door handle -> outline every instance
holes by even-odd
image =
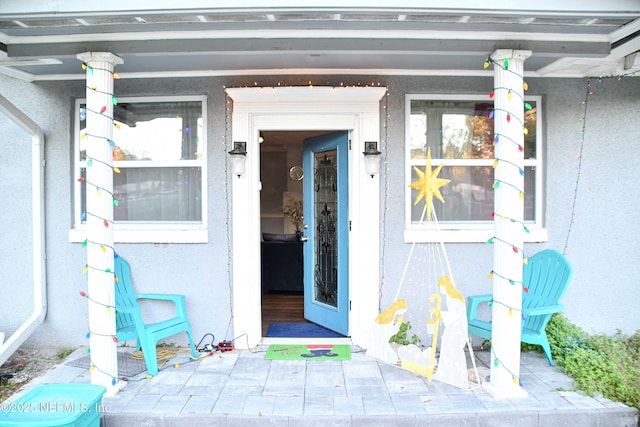
[[[301,242],[305,242],[308,241],[308,237],[306,236],[301,236],[300,239]]]

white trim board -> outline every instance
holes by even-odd
[[[232,175],[231,215],[232,223],[232,242],[233,336],[237,337],[246,334],[247,340],[238,340],[238,345],[256,346],[262,341],[260,255],[260,224],[259,131],[346,130],[350,132],[351,146],[349,153],[349,218],[351,225],[349,236],[349,293],[351,304],[349,315],[349,334],[354,345],[366,347],[371,324],[378,314],[380,239],[379,207],[380,195],[379,176],[371,177],[364,172],[364,141],[380,141],[380,101],[387,91],[385,87],[286,87],[282,88],[229,88],[225,90],[233,102],[232,141],[247,141],[247,171],[240,177]]]

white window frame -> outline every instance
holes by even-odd
[[[411,224],[411,210],[413,202],[410,185],[412,180],[411,169],[412,165],[424,168],[424,164],[412,163],[410,142],[411,134],[410,124],[411,102],[415,100],[426,101],[447,101],[451,100],[493,102],[488,95],[407,94],[405,98],[405,155],[404,164],[405,186],[405,216],[404,239],[405,243],[438,242],[454,242],[458,243],[485,242],[494,235],[494,223],[489,219],[485,222],[456,222],[439,220],[438,225],[431,222],[416,224]],[[543,180],[545,174],[544,149],[542,129],[542,96],[525,96],[525,100],[535,102],[537,110],[536,125],[536,159],[524,159],[524,166],[536,168],[535,185],[535,221],[525,221],[526,226],[530,231],[524,235],[524,242],[540,242],[548,240],[548,233],[543,223],[543,208],[545,198]],[[432,159],[432,168],[442,164],[446,166],[493,166],[494,159]],[[433,203],[441,203],[437,199]]]
[[[207,166],[207,96],[196,96],[124,97],[118,99],[120,103],[167,102],[182,102],[197,101],[202,103],[202,132],[200,140],[202,150],[200,158],[176,163],[164,161],[157,162],[159,167],[184,166],[191,166],[200,167],[202,172],[201,194],[202,218],[199,222],[152,221],[146,222],[114,222],[114,242],[121,243],[208,243],[207,199],[208,191]],[[84,188],[78,180],[83,163],[80,159],[80,135],[79,110],[81,105],[86,103],[86,99],[76,99],[74,111],[73,162],[74,179],[73,188],[73,226],[69,233],[69,241],[74,242],[83,242],[86,238],[86,224],[81,221],[81,192]],[[130,161],[122,162],[114,161],[114,167],[135,166],[134,162]],[[145,165],[150,163],[146,160]]]

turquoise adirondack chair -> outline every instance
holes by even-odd
[[[564,255],[555,250],[547,249],[533,255],[524,266],[523,277],[523,289],[528,287],[528,292],[523,291],[522,302],[522,316],[523,314],[521,337],[522,342],[541,345],[550,365],[554,365],[548,340],[545,329],[548,322],[553,314],[565,310],[560,302],[567,289],[573,273],[572,267]],[[482,303],[491,303],[493,295],[468,296],[468,334],[479,336],[486,339],[490,339],[492,334],[492,325],[490,321],[480,320],[477,316],[478,306]]]
[[[116,254],[114,261],[115,272],[116,318],[116,334],[119,341],[125,341],[133,339],[137,340],[137,349],[142,350],[148,374],[154,377],[158,372],[156,345],[159,340],[181,332],[186,332],[189,341],[192,357],[198,357],[199,355],[195,347],[187,315],[184,295],[160,294],[138,294],[134,293],[131,280],[130,269],[128,262]],[[160,300],[174,302],[176,309],[176,316],[170,319],[150,324],[144,324],[140,307],[138,303],[139,299]]]

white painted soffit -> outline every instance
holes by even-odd
[[[539,14],[601,14],[613,11],[640,11],[640,6],[636,0],[564,0],[560,3],[556,0],[538,0],[534,3],[527,0],[512,0],[508,2],[508,7],[490,8],[475,0],[431,0],[427,2],[416,0],[354,0],[345,1],[335,0],[307,0],[302,7],[300,0],[244,0],[240,3],[236,0],[185,0],[178,2],[174,0],[111,0],[107,2],[99,2],[91,5],[90,13],[96,16],[120,14],[147,13],[167,14],[179,12],[202,13],[239,12],[253,11],[257,12],[272,11],[312,11],[333,10],[399,11],[425,10],[443,13],[458,13],[467,12],[472,14],[519,13],[524,15]],[[87,14],[87,2],[76,0],[42,2],[42,0],[2,0],[2,15],[21,14],[28,14],[35,17],[43,17],[55,15]]]

